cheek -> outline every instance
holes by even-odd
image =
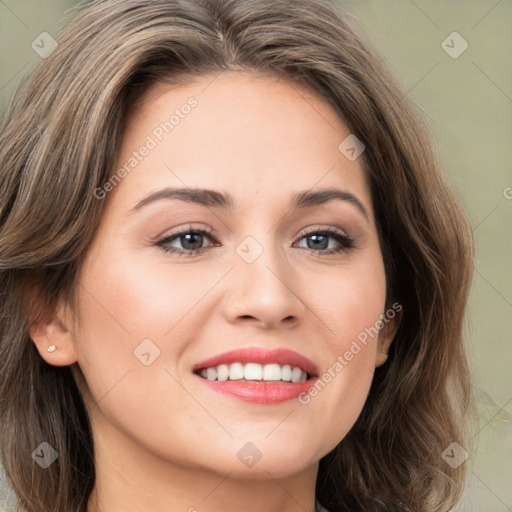
[[[180,321],[198,300],[199,287],[191,287],[184,285],[190,279],[177,272],[172,279],[161,265],[136,265],[129,257],[107,258],[99,252],[89,256],[82,269],[80,283],[79,312],[82,328],[77,334],[76,339],[79,355],[78,362],[85,376],[93,397],[97,399],[106,393],[130,371],[130,382],[137,376],[141,369],[148,370],[163,366],[161,355],[165,352],[167,365],[178,358],[181,348],[179,344],[169,343],[186,323]]]
[[[319,379],[299,401],[308,409],[311,416],[322,417],[331,427],[326,429],[323,439],[324,450],[329,451],[345,436],[355,423],[366,401],[373,377],[377,347],[379,321],[384,311],[386,291],[384,267],[381,258],[374,258],[356,266],[344,268],[323,281],[325,293],[322,294],[318,288],[309,296],[310,304],[321,305],[317,311],[326,326],[326,340],[328,347]]]
[[[174,269],[164,264],[126,256],[110,261],[100,257],[101,264],[95,264],[84,268],[82,283],[87,293],[82,293],[81,309],[85,324],[91,331],[96,330],[95,334],[107,335],[109,330],[116,333],[117,345],[125,343],[128,337],[134,343],[139,339],[155,337],[159,339],[173,329],[175,323],[186,314],[200,298],[207,285],[205,277],[199,278],[197,271],[182,268]],[[214,276],[209,272],[212,281]]]
[[[352,351],[359,354],[359,361],[367,356],[373,356],[377,339],[376,328],[379,324],[379,320],[384,312],[386,293],[386,283],[383,263],[381,257],[375,257],[362,260],[356,265],[349,266],[332,271],[322,279],[316,279],[317,286],[308,291],[307,295],[309,304],[318,314],[322,319],[328,333],[327,339],[332,353],[338,355],[350,350],[355,340],[362,348],[359,352],[355,346]],[[355,359],[348,354],[350,360]],[[362,350],[369,347],[369,350]]]
[[[349,370],[357,380],[357,371],[367,368],[370,379],[374,368],[381,315],[384,313],[386,290],[384,267],[381,259],[377,259],[367,265],[363,265],[356,271],[345,274],[339,296],[339,305],[337,317],[333,312],[333,318],[337,318],[336,329],[338,335],[335,343],[336,347],[336,359],[344,365],[343,371]]]
[[[333,317],[338,319],[336,326],[339,336],[337,344],[339,350],[350,351],[356,341],[362,348],[360,352],[354,347],[352,351],[359,354],[359,360],[363,354],[369,355],[373,354],[376,347],[378,321],[384,311],[385,299],[385,281],[383,273],[373,270],[358,276],[351,273],[344,282],[345,288],[339,292],[340,300],[337,317],[333,312]],[[347,359],[352,360],[351,356],[347,354]],[[370,350],[362,350],[367,347]]]

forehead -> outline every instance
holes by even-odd
[[[122,195],[124,199],[134,205],[143,193],[154,191],[160,187],[195,187],[229,190],[237,208],[237,198],[243,198],[244,203],[265,200],[281,202],[296,192],[319,187],[341,187],[359,195],[370,212],[371,203],[360,161],[347,159],[338,147],[351,133],[330,105],[316,93],[296,83],[275,77],[243,72],[228,72],[216,76],[194,77],[179,85],[155,84],[134,106],[128,119],[117,164],[130,170],[112,195]],[[144,146],[148,147],[143,158],[137,155]]]

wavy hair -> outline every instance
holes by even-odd
[[[0,321],[0,452],[9,480],[19,499],[19,512],[84,512],[95,480],[92,431],[72,367],[54,367],[42,360],[29,336],[29,325],[63,298],[74,305],[77,273],[101,215],[103,204],[93,193],[112,176],[129,109],[153,83],[185,83],[188,77],[216,74],[223,70],[240,69],[281,77],[309,88],[326,100],[347,126],[367,147],[360,159],[371,193],[386,274],[388,304],[396,300],[403,306],[403,318],[385,365],[376,369],[368,398],[356,423],[344,439],[320,461],[316,487],[317,499],[331,511],[386,511],[447,512],[460,500],[465,477],[465,463],[454,469],[441,455],[455,441],[470,450],[466,424],[473,402],[463,336],[464,316],[473,270],[473,242],[469,223],[441,168],[427,127],[374,48],[347,20],[344,13],[326,0],[106,0],[87,3],[63,32],[53,53],[41,62],[12,98],[0,132],[0,286],[2,297]],[[44,439],[60,454],[57,461],[44,471],[31,459],[31,452]]]

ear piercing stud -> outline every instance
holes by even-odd
[[[383,353],[387,355],[388,355],[388,351],[382,350]]]
[[[50,345],[47,349],[48,352],[54,352],[56,349],[57,348],[56,345]]]

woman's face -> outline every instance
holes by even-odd
[[[345,436],[358,417],[367,396],[375,368],[385,360],[381,350],[391,343],[392,328],[373,335],[385,308],[385,276],[370,194],[357,153],[346,128],[326,102],[296,84],[244,73],[223,73],[217,77],[197,78],[186,86],[154,86],[129,117],[117,166],[119,179],[106,186],[105,210],[79,276],[79,327],[71,328],[76,359],[89,386],[86,396],[96,437],[181,466],[243,476],[267,470],[276,478],[313,465]],[[269,378],[291,378],[286,363],[308,371],[307,382],[258,381],[260,370]],[[215,378],[213,368],[222,363],[217,376],[230,380],[210,381],[199,373]],[[228,357],[222,355],[240,348],[253,350]],[[338,196],[311,196],[321,191],[337,192]],[[293,380],[300,380],[300,370],[293,371]],[[237,370],[248,378],[237,381]],[[317,392],[306,392],[316,382]]]

